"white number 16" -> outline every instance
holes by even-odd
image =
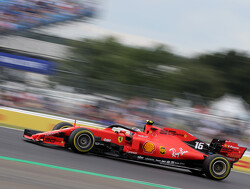
[[[194,142],[196,143],[195,148],[195,149],[199,149],[202,150],[203,148],[204,143],[202,142]]]

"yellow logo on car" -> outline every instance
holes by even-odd
[[[160,154],[164,155],[165,153],[166,155],[166,148],[162,146],[160,146]]]
[[[123,140],[123,137],[121,136],[118,137],[118,141],[120,144]]]
[[[155,149],[155,145],[151,142],[145,142],[143,146],[143,149],[145,153],[152,153]]]

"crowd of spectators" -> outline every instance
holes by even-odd
[[[85,17],[91,17],[95,14],[94,7],[86,4],[80,4],[72,1],[62,0],[10,0],[12,1],[6,0],[0,0],[0,33],[11,31],[17,31],[25,29],[29,29],[35,27],[64,21],[69,20]]]
[[[190,110],[186,111],[171,104],[157,100],[152,99],[134,98],[127,100],[118,99],[118,100],[103,98],[92,98],[92,100],[84,101],[76,101],[72,99],[63,98],[58,96],[53,96],[31,92],[11,90],[2,90],[0,92],[0,105],[5,106],[18,108],[69,117],[76,119],[94,122],[104,125],[119,124],[131,127],[143,127],[146,120],[150,119],[154,120],[157,126],[166,127],[171,127],[183,129],[195,135],[199,138],[207,142],[210,142],[212,138],[222,138],[229,139],[243,145],[250,147],[250,123],[245,121],[212,116],[202,113],[197,113],[196,110]]]

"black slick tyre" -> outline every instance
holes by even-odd
[[[222,180],[226,178],[229,174],[231,170],[231,165],[227,158],[223,156],[218,154],[214,154],[206,158],[203,165],[203,169],[207,177],[208,177],[215,180]]]
[[[70,134],[69,139],[69,145],[71,149],[75,152],[80,153],[86,153],[90,151],[94,146],[95,140],[94,134],[89,130],[85,128],[79,128],[77,129],[76,129]]]
[[[67,128],[72,127],[74,126],[70,123],[66,122],[62,122],[58,123],[58,124],[54,126],[53,130],[57,130]]]

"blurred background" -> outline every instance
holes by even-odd
[[[160,0],[136,1],[105,0],[101,1],[95,0],[90,1],[78,0],[0,0],[0,105],[56,115],[93,122],[105,125],[118,124],[133,127],[143,127],[147,119],[154,120],[156,125],[184,129],[209,143],[212,138],[226,138],[245,146],[250,147],[250,114],[249,110],[250,96],[250,60],[246,35],[249,28],[241,28],[240,23],[245,26],[245,1],[241,1],[235,6],[234,1],[227,4],[227,11],[218,2],[216,7],[196,4],[194,0],[187,2],[179,0],[174,3]],[[245,31],[241,35],[237,31]]]

